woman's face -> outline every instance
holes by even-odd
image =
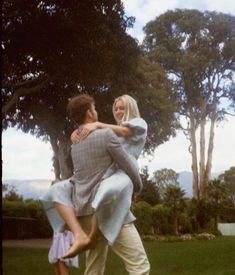
[[[116,119],[116,120],[121,121],[125,113],[125,107],[123,102],[121,99],[117,101],[114,107],[114,115]]]

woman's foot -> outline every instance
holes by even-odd
[[[89,249],[92,243],[90,237],[88,236],[84,236],[82,239],[81,236],[77,236],[79,237],[75,237],[73,242],[71,246],[68,251],[62,258],[63,259],[71,258],[88,249]]]

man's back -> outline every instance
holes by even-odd
[[[74,182],[76,190],[76,197],[78,197],[79,210],[79,214],[86,214],[91,211],[89,202],[93,197],[98,187],[98,183],[102,178],[104,174],[113,161],[111,157],[107,151],[107,144],[111,129],[101,129],[93,132],[84,140],[77,144],[72,146],[72,157],[74,168],[74,175],[71,180]]]
[[[134,183],[137,183],[139,190],[141,187],[141,182],[137,167],[133,164],[129,155],[124,151],[119,142],[118,139],[111,129],[98,129],[90,134],[89,136],[76,145],[72,145],[72,156],[74,168],[74,175],[71,180],[74,183],[76,192],[75,197],[78,208],[78,215],[87,215],[92,213],[91,204],[100,182],[104,174],[113,163],[115,161],[130,177]]]

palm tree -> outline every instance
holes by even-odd
[[[173,184],[168,184],[170,185],[167,185],[164,195],[164,204],[170,209],[170,213],[173,220],[173,230],[175,235],[178,235],[178,224],[180,213],[185,207],[185,201],[184,199],[185,191],[183,190],[178,186]]]

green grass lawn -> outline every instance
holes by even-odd
[[[156,241],[144,243],[151,265],[151,275],[216,275],[235,275],[235,237],[219,237],[214,240],[206,241],[198,240],[179,242],[164,242]],[[9,248],[3,247],[3,275],[46,275],[53,274],[52,266],[48,263],[47,259],[48,249],[30,248]],[[105,275],[123,275],[127,274],[122,263],[119,258],[110,252],[108,257],[106,271]],[[82,255],[80,260],[81,266],[80,270],[75,269],[71,269],[71,275],[79,275],[83,274],[84,268],[84,256]]]

